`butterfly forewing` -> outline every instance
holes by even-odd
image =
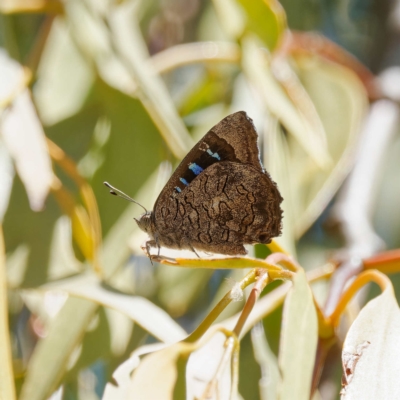
[[[172,194],[179,193],[198,175],[213,164],[223,161],[227,161],[250,164],[254,166],[257,170],[263,171],[259,156],[257,141],[258,136],[251,119],[247,116],[245,112],[237,112],[225,118],[212,128],[192,149],[182,161],[169,180],[160,194],[153,209],[157,209],[157,203],[166,199]]]

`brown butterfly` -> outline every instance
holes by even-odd
[[[252,121],[245,112],[241,111],[228,116],[212,128],[192,149],[182,161],[161,192],[152,211],[147,211],[136,221],[140,229],[147,233],[151,239],[145,243],[148,250],[153,246],[181,249],[199,250],[227,255],[241,255],[248,254],[243,244],[269,243],[273,237],[279,236],[281,232],[282,211],[279,205],[283,200],[275,183],[261,164],[257,142],[258,136]],[[105,182],[111,193],[135,201]]]

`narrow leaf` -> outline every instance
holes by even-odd
[[[250,1],[242,0],[238,0],[244,10],[247,17],[247,25],[248,29],[256,33],[259,37],[272,52],[278,45],[282,35],[286,27],[286,17],[284,9],[277,0],[256,0]]]
[[[298,271],[293,281],[293,286],[285,300],[282,325],[280,350],[279,351],[279,364],[282,376],[282,384],[280,390],[280,400],[306,400],[310,399],[311,382],[313,370],[318,337],[318,328],[317,317],[312,294],[303,271]]]
[[[98,306],[96,303],[82,299],[79,299],[71,297],[67,302],[52,322],[47,336],[39,341],[35,348],[29,363],[24,383],[21,390],[19,400],[42,400],[49,397],[59,384],[66,369],[68,360],[75,348],[80,342],[90,321]]]
[[[299,77],[304,87],[311,99],[323,123],[327,139],[327,148],[333,161],[325,170],[318,169],[312,165],[304,162],[304,155],[300,154],[296,157],[292,157],[293,189],[301,203],[296,218],[296,237],[301,236],[315,220],[325,208],[347,175],[354,160],[354,151],[364,119],[367,105],[367,96],[362,83],[355,73],[345,67],[328,62],[322,58],[298,56],[296,59]],[[340,114],[340,120],[334,117]]]
[[[249,37],[244,41],[243,54],[243,69],[249,80],[259,92],[265,107],[282,123],[291,135],[293,135],[304,150],[320,168],[325,168],[330,163],[330,156],[324,143],[321,139],[321,134],[314,129],[314,123],[307,120],[303,114],[297,108],[290,99],[283,88],[274,76],[271,68],[262,52],[258,41],[253,37]]]
[[[82,276],[71,278],[58,283],[45,285],[42,289],[51,290],[63,290],[74,296],[80,297],[116,310],[126,315],[155,337],[164,342],[171,343],[182,339],[187,334],[166,312],[146,299],[138,296],[131,296],[107,290],[102,287],[95,276]]]
[[[23,182],[27,192],[31,208],[36,211],[42,209],[53,179],[53,174],[43,129],[35,110],[28,89],[24,89],[25,73],[22,67],[15,61],[8,57],[7,53],[0,51],[0,102],[9,102],[13,105],[2,111],[0,123],[4,143],[15,162],[17,171]]]
[[[193,145],[192,139],[189,135],[187,130],[179,116],[170,96],[164,84],[161,79],[155,72],[146,59],[147,55],[145,51],[146,47],[139,29],[139,25],[136,21],[137,17],[134,4],[122,3],[113,15],[110,21],[111,22],[113,38],[120,50],[121,54],[128,62],[130,66],[130,71],[139,87],[138,96],[172,151],[178,158],[182,158]]]
[[[81,110],[87,97],[94,80],[94,72],[88,62],[79,51],[71,36],[71,30],[64,18],[55,18],[52,24],[39,64],[37,74],[38,78],[33,91],[34,98],[42,121],[46,125],[52,125],[72,116]]]

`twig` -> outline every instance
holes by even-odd
[[[273,253],[267,257],[265,261],[270,264],[280,264],[284,266],[290,270],[290,271],[297,272],[301,267],[293,257],[289,255],[282,253]]]
[[[342,296],[336,308],[330,316],[331,324],[336,327],[339,324],[340,318],[346,306],[350,300],[354,297],[354,293],[360,289],[368,283],[373,281],[379,285],[382,291],[386,290],[391,285],[390,280],[388,277],[380,272],[373,270],[368,270],[357,276],[357,277],[352,283]]]
[[[218,303],[214,308],[205,318],[195,330],[185,340],[185,342],[192,343],[200,339],[207,330],[220,314],[233,299],[232,292],[232,288]],[[256,277],[256,270],[252,269],[236,286],[242,290],[252,283]]]
[[[268,272],[264,270],[258,270],[258,279],[253,288],[240,315],[236,325],[233,331],[237,336],[239,336],[244,325],[258,298],[265,287],[270,281],[270,278]]]

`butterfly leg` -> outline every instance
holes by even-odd
[[[161,247],[158,240],[158,236],[155,235],[155,243],[158,248],[158,258],[160,255],[160,251]]]
[[[147,255],[150,257],[150,251],[153,246],[157,245],[155,241],[156,240],[147,240],[145,244],[146,250]]]
[[[200,258],[200,257],[193,246],[190,245],[191,251],[195,253],[198,258]]]
[[[150,240],[146,241],[146,250],[147,256],[148,256],[150,260],[152,265],[154,265],[152,261],[152,257],[150,251],[152,246],[158,246],[159,251],[160,250],[160,246],[158,244],[155,240]]]
[[[195,255],[199,258],[201,258],[198,254],[193,246],[191,241],[187,237],[183,237],[183,238],[180,244],[179,249],[190,249],[191,251],[195,253]]]

